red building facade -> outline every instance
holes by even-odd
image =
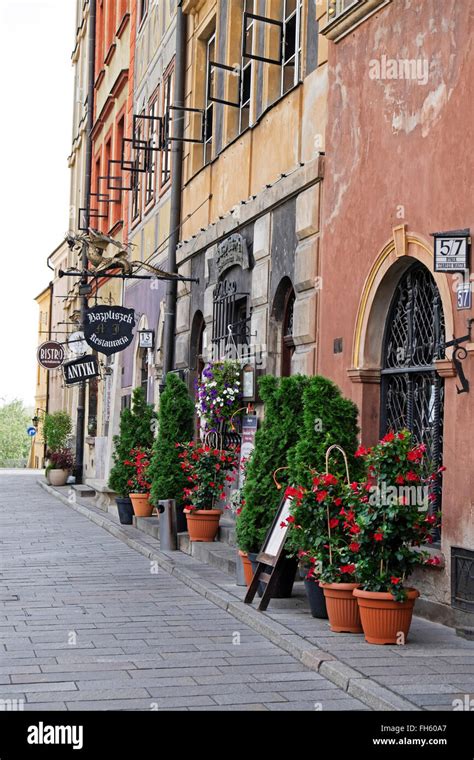
[[[474,457],[471,440],[474,421],[474,336],[462,343],[466,354],[459,371],[447,342],[468,335],[468,320],[474,317],[472,308],[458,309],[457,287],[462,280],[469,281],[470,272],[446,274],[434,271],[433,232],[474,229],[474,211],[471,186],[474,167],[472,136],[474,64],[472,41],[474,34],[474,9],[470,3],[432,0],[361,0],[355,3],[333,3],[333,19],[323,32],[329,39],[329,93],[325,175],[322,213],[321,276],[318,372],[333,379],[359,406],[362,442],[370,446],[387,430],[408,425],[425,444],[432,459],[445,466],[440,503],[442,511],[442,534],[432,551],[440,557],[441,567],[425,571],[417,580],[425,600],[418,609],[427,615],[459,626],[472,624],[474,609]],[[461,372],[471,381],[471,392],[463,392]]]

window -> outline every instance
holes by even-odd
[[[209,82],[209,77],[215,76],[210,66],[210,62],[215,60],[216,36],[214,32],[206,44],[206,65],[205,63],[206,79],[205,112],[204,117],[205,129],[204,152],[204,164],[208,163],[212,160],[213,146],[213,128],[214,106],[213,102],[209,98],[209,91],[213,91],[212,82]]]
[[[173,92],[173,71],[171,71],[164,77],[163,88],[163,112],[165,116],[165,119],[169,119],[169,108],[172,104]],[[160,185],[162,189],[169,181],[171,176],[171,155],[169,141],[161,153],[161,180]]]
[[[242,77],[241,75],[240,111],[239,132],[243,131],[250,125],[250,115],[251,93],[253,63],[252,59],[242,57],[241,67]],[[246,21],[245,27],[242,32],[245,38],[245,49],[250,51],[253,50],[253,41],[255,29],[254,19],[243,16]],[[245,12],[253,13],[254,0],[245,0],[244,8]]]
[[[141,24],[148,12],[149,2],[149,0],[139,0],[139,23]]]
[[[284,0],[283,5],[283,56],[281,78],[281,94],[282,96],[298,83],[300,75],[301,61],[301,0]]]
[[[326,37],[332,40],[337,41],[342,38],[345,34],[374,13],[376,11],[391,2],[391,0],[328,0],[327,7],[327,15],[328,21],[326,26],[321,31]]]
[[[116,2],[108,2],[106,8],[107,6],[107,21],[106,26],[107,30],[106,47],[106,53],[107,53],[113,41],[115,36],[116,14]]]
[[[147,158],[146,189],[146,193],[145,204],[147,205],[153,201],[155,192],[156,163],[157,149],[160,143],[159,124],[157,120],[158,114],[158,98],[149,107],[149,115],[150,119],[146,120],[148,124],[148,143],[150,147]]]
[[[111,198],[121,201],[112,204],[112,216],[113,220],[111,224],[115,225],[122,217],[122,195],[121,191],[116,191],[109,189],[108,191]],[[124,116],[122,116],[117,123],[115,142],[115,159],[120,159],[122,144],[124,136]],[[109,168],[110,164],[107,162],[105,166],[105,173],[109,174]]]
[[[145,398],[148,399],[148,353],[147,349],[143,349],[141,353],[140,378],[140,384],[145,394]]]
[[[105,218],[104,221],[107,232],[109,227],[110,213],[110,204],[106,202],[102,202],[102,196],[98,195],[98,208],[102,210],[100,213],[104,215]],[[107,141],[105,147],[105,167],[109,167],[109,162],[112,158],[111,151],[111,146],[112,142],[110,137]],[[101,194],[101,184],[100,179],[97,184],[97,192]]]
[[[292,287],[287,293],[285,301],[282,329],[282,345],[281,354],[282,358],[281,367],[281,375],[284,377],[290,376],[292,371],[291,363],[295,348],[295,343],[293,334],[294,316],[295,293]]]
[[[132,186],[132,221],[136,220],[140,215],[141,183],[140,173],[132,170],[131,172]],[[138,145],[141,139],[142,141],[143,129],[143,125],[141,121],[139,121],[136,128],[136,133],[135,137]],[[139,161],[139,159],[135,159],[135,161]]]

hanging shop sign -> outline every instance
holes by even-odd
[[[85,355],[63,365],[64,376],[66,385],[68,386],[92,379],[92,378],[100,376],[99,367],[97,358],[92,355]]]
[[[258,418],[256,414],[249,414],[244,416],[242,422],[241,437],[240,460],[241,465],[249,459],[255,447],[255,440],[258,424]],[[239,481],[238,485],[239,489],[243,488],[245,481],[245,468],[241,466],[239,469]]]
[[[40,345],[37,352],[38,363],[46,370],[51,370],[56,369],[62,365],[64,361],[65,355],[64,347],[59,343],[55,341],[47,341]]]
[[[109,356],[124,350],[133,342],[133,332],[136,322],[134,309],[129,309],[122,307],[96,306],[86,312],[84,331],[85,340],[90,347],[98,352]]]
[[[434,271],[439,272],[449,273],[458,272],[463,272],[469,269],[470,249],[471,241],[469,229],[446,232],[433,233],[434,241]]]

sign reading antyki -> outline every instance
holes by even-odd
[[[133,342],[133,329],[136,323],[134,310],[121,307],[97,306],[86,311],[84,334],[87,344],[96,351],[107,356],[120,352],[127,348]]]
[[[65,364],[63,366],[65,382],[67,386],[76,384],[93,378],[99,376],[99,368],[97,358],[91,355],[86,355]]]

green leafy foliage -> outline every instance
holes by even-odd
[[[334,444],[341,446],[347,454],[350,478],[356,481],[361,473],[360,461],[354,456],[358,445],[358,408],[352,401],[343,397],[339,388],[331,381],[321,376],[315,376],[308,379],[303,396],[303,423],[298,443],[288,455],[289,473],[289,483],[310,489],[312,482],[312,471],[321,473],[325,472],[325,457],[327,449]],[[336,451],[331,457],[328,471],[339,477],[345,477],[345,465],[341,454]]]
[[[359,528],[358,542],[360,546],[357,557],[357,575],[363,590],[391,592],[396,600],[404,601],[406,597],[405,583],[414,569],[422,564],[437,564],[436,559],[431,559],[426,552],[417,548],[432,542],[432,532],[438,521],[438,515],[430,513],[429,505],[435,498],[434,494],[439,474],[432,469],[428,476],[424,445],[416,445],[409,430],[403,430],[398,433],[389,433],[372,449],[359,449],[359,454],[367,469],[367,483],[359,486],[359,506],[356,517],[356,524]]]
[[[174,373],[169,373],[166,378],[165,388],[161,396],[160,402],[158,436],[154,444],[149,473],[149,477],[152,483],[151,496],[151,502],[156,505],[160,500],[175,499],[177,507],[183,504],[183,491],[187,484],[186,476],[181,467],[180,452],[176,445],[190,442],[193,437],[194,427],[194,405],[185,383]]]
[[[247,464],[243,498],[245,505],[238,518],[236,527],[239,547],[242,551],[254,552],[259,550],[281,500],[282,492],[277,490],[273,477],[274,470],[288,465],[288,455],[297,443],[302,430],[303,414],[303,392],[309,380],[306,376],[297,375],[292,377],[278,378],[271,376],[263,376],[259,381],[259,392],[265,407],[265,418],[256,434],[255,448]],[[288,484],[288,473],[284,471],[278,474],[278,481],[283,484]]]
[[[152,406],[146,402],[145,394],[143,388],[136,388],[133,392],[131,408],[127,408],[122,411],[120,419],[120,432],[114,439],[115,448],[113,456],[113,465],[109,478],[109,487],[122,497],[128,496],[131,492],[128,482],[131,476],[130,469],[125,463],[130,457],[130,452],[135,449],[149,449],[153,446],[157,415]]]
[[[45,415],[43,423],[43,435],[48,451],[52,453],[64,449],[68,438],[72,431],[72,423],[70,415],[64,411],[57,411],[53,413]]]
[[[8,466],[13,461],[20,461],[27,458],[30,450],[31,441],[26,432],[29,425],[31,425],[31,414],[24,408],[23,403],[19,400],[15,400],[10,403],[6,404],[0,408],[0,467]]]
[[[226,496],[225,489],[227,484],[235,481],[235,471],[238,465],[240,451],[238,447],[230,447],[226,450],[211,447],[205,444],[191,442],[179,446],[181,466],[187,480],[187,486],[184,493],[185,497],[189,502],[188,511],[221,509],[225,506]]]

